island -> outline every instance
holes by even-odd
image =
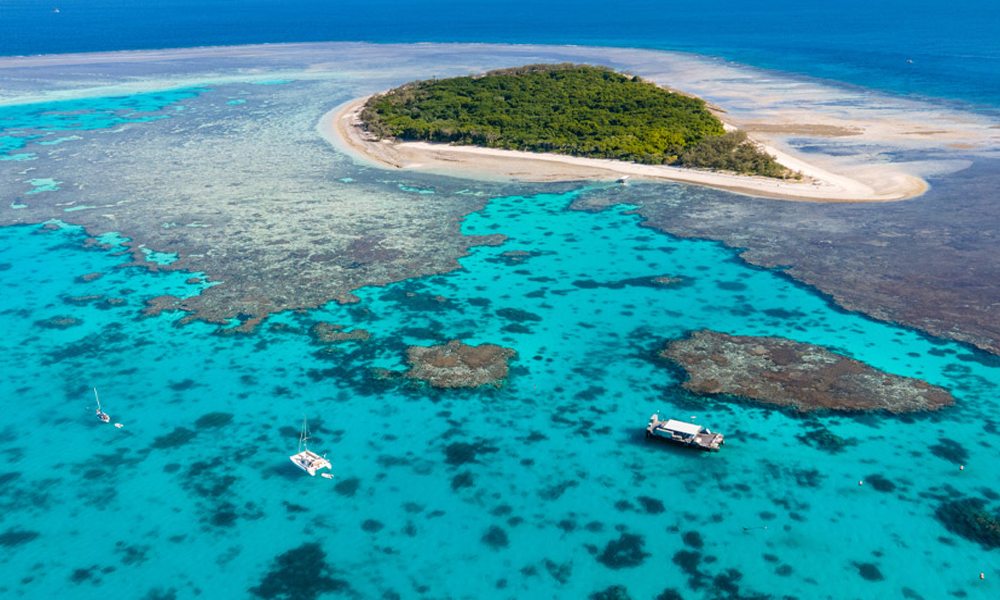
[[[552,181],[649,179],[693,183],[761,197],[832,202],[888,201],[911,197],[926,192],[926,184],[921,178],[899,173],[887,174],[876,188],[866,183],[821,168],[753,139],[747,132],[721,120],[726,111],[693,96],[600,66],[561,63],[532,65],[489,71],[480,75],[416,81],[341,106],[325,119],[335,145],[359,160],[387,167],[490,180]]]
[[[692,332],[688,338],[670,342],[659,355],[676,363],[688,376],[682,387],[698,394],[717,395],[745,398],[772,406],[793,408],[800,412],[823,410],[856,411],[884,410],[893,413],[931,411],[954,404],[954,398],[945,390],[921,380],[886,373],[857,360],[833,353],[819,346],[776,337],[733,336],[709,330]]]
[[[736,173],[781,178],[797,176],[750,140],[743,131],[727,131],[721,121],[709,111],[704,100],[665,89],[636,76],[627,76],[605,67],[564,63],[531,65],[488,72],[482,75],[413,82],[369,98],[359,116],[366,130],[378,139],[414,140],[630,161],[643,164],[672,165],[731,171]]]

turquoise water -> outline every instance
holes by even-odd
[[[195,97],[202,89],[189,89],[95,99],[79,99],[42,103],[35,103],[2,107],[0,114],[0,160],[35,160],[35,153],[19,152],[29,144],[55,145],[81,138],[71,135],[54,137],[53,133],[105,129],[124,123],[140,123],[165,118],[170,115],[161,113],[165,108],[184,99]]]
[[[6,456],[2,490],[3,591],[19,598],[105,598],[129,588],[136,597],[369,597],[579,597],[622,584],[633,598],[653,598],[672,587],[686,598],[753,597],[898,597],[905,592],[934,599],[960,588],[971,598],[995,598],[997,568],[979,545],[949,533],[933,513],[949,497],[986,497],[1000,473],[993,448],[982,440],[1000,419],[993,397],[1000,372],[984,355],[841,311],[775,272],[751,268],[717,243],[675,238],[644,229],[624,205],[597,214],[568,210],[583,189],[565,194],[499,197],[464,221],[465,234],[502,233],[510,238],[502,246],[475,248],[455,272],[360,291],[360,303],[272,317],[258,336],[219,336],[208,325],[175,326],[180,315],[137,316],[147,297],[198,293],[185,274],[152,273],[132,267],[112,249],[82,249],[82,231],[23,226],[0,229],[2,397],[12,400],[0,424],[0,449]],[[665,341],[704,326],[734,334],[779,335],[829,346],[893,373],[924,378],[955,392],[956,407],[920,416],[828,415],[804,417],[754,406],[701,400],[683,393],[674,372],[654,357]],[[374,376],[374,368],[402,370],[406,344],[426,345],[454,339],[514,347],[511,376],[502,389],[441,391]],[[643,441],[643,426],[656,409],[725,431],[729,442],[719,455],[695,454]],[[289,462],[302,413],[310,415],[314,448],[332,459],[336,480],[306,477]],[[372,340],[320,347],[304,333],[318,320],[368,329]],[[90,386],[98,386],[105,410],[125,427],[116,429],[93,419]],[[844,443],[817,447],[815,432],[831,432]],[[642,285],[656,275],[682,279],[670,287]],[[51,324],[61,316],[79,320],[63,329]],[[514,250],[530,253],[519,260],[502,254]]]

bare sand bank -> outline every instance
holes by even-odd
[[[804,175],[802,180],[780,180],[657,165],[645,165],[614,160],[421,142],[377,141],[364,130],[359,117],[367,97],[343,104],[326,114],[319,125],[320,133],[338,148],[357,159],[377,166],[480,179],[546,182],[581,180],[614,180],[625,176],[645,180],[664,180],[702,185],[753,196],[816,202],[884,202],[916,197],[928,189],[927,183],[919,177],[882,165],[864,169],[864,178],[850,177],[815,166],[800,158],[765,144],[766,150],[785,166]]]

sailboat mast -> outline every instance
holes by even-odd
[[[302,429],[300,433],[299,452],[301,452],[304,445],[307,451],[308,447],[307,440],[309,439],[307,425],[306,417],[304,415]]]
[[[94,393],[97,404],[97,411],[100,412],[101,410],[98,393],[97,392],[96,388],[93,388]]]

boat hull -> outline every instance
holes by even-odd
[[[312,476],[315,476],[317,471],[324,468],[331,469],[332,467],[329,461],[309,450],[306,450],[295,455],[289,457],[292,462],[298,467]]]

